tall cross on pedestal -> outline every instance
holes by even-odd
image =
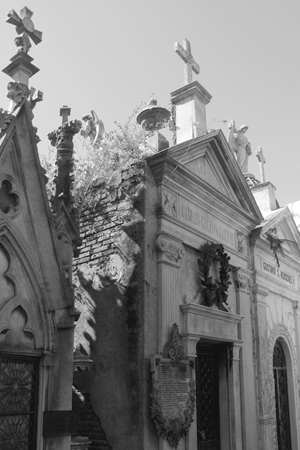
[[[200,72],[200,67],[195,61],[191,53],[191,46],[189,41],[185,38],[183,41],[183,48],[177,41],[174,45],[174,49],[177,54],[183,59],[185,63],[184,68],[184,84],[186,85],[192,82],[192,71],[193,71],[197,74],[201,73]]]
[[[69,106],[64,105],[60,110],[60,116],[62,116],[62,125],[66,123],[68,123],[68,117],[70,116],[71,112],[71,108],[67,107]]]
[[[9,19],[6,21],[16,26],[16,30],[18,35],[22,35],[22,37],[16,37],[15,42],[18,47],[18,51],[22,51],[28,53],[31,46],[29,36],[36,45],[41,42],[42,38],[42,32],[36,30],[33,23],[31,19],[33,12],[26,7],[25,7],[20,10],[20,16],[12,9],[8,14]]]
[[[259,161],[260,176],[260,180],[263,184],[265,181],[264,165],[266,162],[266,160],[263,154],[263,151],[261,146],[258,146],[258,149],[255,153]]]

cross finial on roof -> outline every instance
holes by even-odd
[[[255,153],[259,161],[260,175],[260,180],[263,184],[265,181],[264,165],[266,162],[266,160],[263,154],[263,151],[261,146],[258,146],[258,148]]]
[[[62,124],[67,123],[68,123],[68,117],[70,116],[71,112],[71,108],[65,105],[60,109],[60,116],[62,116]]]
[[[33,23],[31,19],[33,12],[26,7],[25,7],[20,10],[20,16],[12,9],[8,14],[8,18],[7,22],[12,24],[16,26],[16,31],[19,36],[14,40],[18,48],[18,52],[22,51],[28,53],[31,46],[30,37],[36,45],[41,42],[42,38],[42,32],[36,30]]]
[[[191,53],[191,46],[189,41],[185,38],[183,41],[183,46],[181,46],[177,41],[174,45],[174,49],[177,54],[183,59],[185,63],[184,70],[184,84],[186,85],[192,82],[192,71],[193,71],[197,74],[201,73],[200,72],[200,67],[195,61]]]

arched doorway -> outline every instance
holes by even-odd
[[[273,368],[275,392],[276,420],[278,448],[278,450],[292,450],[291,444],[290,421],[289,409],[288,388],[287,369],[286,360],[282,346],[279,340],[277,340],[274,347],[273,358]]]

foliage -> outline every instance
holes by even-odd
[[[105,185],[108,188],[116,184],[116,180],[120,178],[120,172],[127,169],[135,175],[139,175],[141,170],[139,165],[135,163],[142,161],[156,151],[147,144],[147,139],[149,135],[136,122],[136,115],[143,105],[139,105],[133,112],[124,125],[116,122],[116,129],[105,134],[104,138],[99,149],[94,149],[85,139],[80,136],[74,137],[75,151],[74,181],[73,192],[75,205],[80,211],[87,207],[93,210],[98,203],[101,197],[101,191],[100,187]],[[56,155],[56,149],[51,147],[46,156],[41,155],[41,163],[45,170],[48,178],[47,191],[49,198],[55,194],[55,185],[53,181],[57,171],[55,163]]]
[[[230,270],[229,262],[230,258],[224,250],[223,245],[214,243],[207,243],[200,248],[200,257],[198,260],[198,266],[200,274],[203,296],[203,305],[211,307],[214,303],[219,309],[227,311],[223,303],[227,304],[227,300],[228,294],[227,295],[228,288],[231,283],[229,274],[231,269]],[[220,261],[220,266],[219,273],[220,281],[214,279],[209,273],[213,261]]]
[[[278,255],[279,253],[283,254],[283,247],[282,249],[283,240],[278,237],[276,227],[273,227],[268,230],[265,234],[266,238],[269,242],[270,243],[270,247],[275,257],[276,261],[278,267],[280,267]]]

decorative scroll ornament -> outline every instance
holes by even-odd
[[[184,354],[184,349],[179,331],[179,330],[177,323],[173,324],[171,332],[169,341],[164,346],[162,354],[163,358],[169,358],[173,360],[174,361],[174,365],[178,365],[183,358],[185,357]]]
[[[229,274],[231,270],[229,263],[230,258],[224,250],[223,244],[212,243],[205,243],[200,249],[200,257],[198,260],[198,266],[200,274],[203,298],[202,304],[209,307],[216,305],[221,310],[228,311],[224,304],[227,305],[228,289],[231,283]],[[220,277],[219,281],[210,276],[210,269],[214,261],[220,262],[219,277]]]
[[[157,237],[156,244],[157,248],[161,251],[164,258],[165,259],[175,264],[179,264],[180,260],[182,260],[185,254],[185,252],[184,248],[182,244],[167,237],[162,234]]]

